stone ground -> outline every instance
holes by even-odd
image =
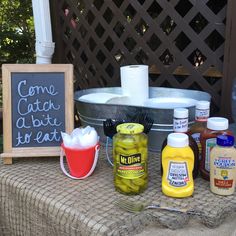
[[[146,229],[141,233],[136,235],[137,236],[190,236],[221,236],[236,236],[236,212],[235,214],[230,216],[226,218],[225,222],[220,225],[219,227],[212,229],[205,226],[201,223],[194,220],[190,221],[188,225],[181,229],[173,230],[159,226],[155,226],[149,227]]]

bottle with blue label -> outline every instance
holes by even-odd
[[[217,145],[211,150],[210,157],[210,188],[213,193],[220,195],[231,195],[233,194],[235,190],[236,172],[236,150],[234,147],[234,137],[229,135],[219,135],[221,136],[217,136]]]

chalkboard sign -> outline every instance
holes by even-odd
[[[5,162],[12,163],[12,157],[29,156],[59,156],[61,140],[61,131],[72,132],[74,119],[73,114],[73,66],[56,64],[52,65],[35,65],[29,64],[20,65],[18,64],[12,65],[7,64],[2,66],[3,78],[3,124],[4,146],[4,153],[0,155],[5,158]]]
[[[12,128],[12,147],[29,147],[58,146],[61,142],[61,138],[60,131],[65,131],[65,96],[64,73],[12,73],[11,91],[14,91],[14,96],[12,96]]]

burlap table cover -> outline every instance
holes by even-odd
[[[193,197],[182,199],[175,199],[164,196],[161,192],[161,182],[159,162],[159,154],[149,152],[149,187],[143,194],[135,196],[125,196],[119,193],[114,190],[112,169],[106,160],[103,148],[102,147],[100,154],[99,162],[93,175],[84,180],[72,180],[63,175],[60,169],[58,158],[27,158],[15,159],[13,165],[0,165],[0,235],[46,236],[75,235],[131,235],[142,231],[146,227],[156,225],[157,229],[160,225],[175,229],[185,226],[191,217],[210,227],[215,227],[222,223],[226,217],[236,210],[236,195],[229,196],[225,197],[212,194],[209,189],[209,182],[197,177],[195,181],[195,189]],[[121,198],[152,203],[164,203],[171,204],[178,207],[189,207],[197,209],[202,214],[199,216],[191,216],[183,214],[157,210],[147,210],[137,214],[125,212],[114,205],[114,201]]]

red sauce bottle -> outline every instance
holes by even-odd
[[[219,135],[232,135],[234,134],[230,131],[228,129],[229,124],[228,119],[221,117],[212,117],[207,120],[207,128],[201,133],[200,138],[202,149],[200,164],[200,172],[203,178],[209,181],[210,179],[210,153],[213,147],[216,146],[216,137]]]

